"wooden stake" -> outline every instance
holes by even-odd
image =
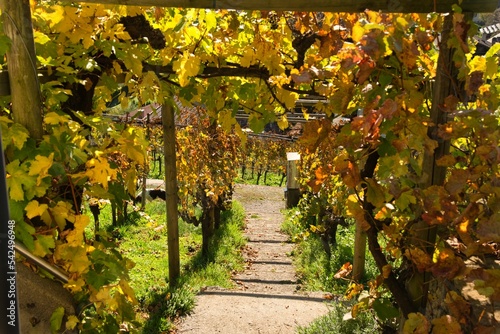
[[[448,41],[452,34],[453,20],[453,15],[449,14],[445,19],[441,35],[440,48],[432,101],[432,106],[430,112],[430,116],[433,126],[428,129],[428,136],[438,142],[438,147],[432,152],[425,152],[422,169],[423,179],[421,187],[424,189],[432,185],[436,185],[440,186],[444,184],[446,176],[446,168],[437,165],[437,160],[443,156],[449,153],[450,143],[438,137],[437,132],[438,126],[447,123],[447,115],[442,109],[446,97],[456,94],[454,87],[457,74],[453,59],[454,49],[448,47]],[[429,283],[431,278],[429,273],[415,273],[407,283],[407,288],[416,308],[423,310],[426,308]],[[432,256],[436,239],[436,226],[430,226],[425,221],[420,221],[411,227],[412,237],[411,243],[422,249],[426,250]]]
[[[176,154],[176,142],[174,109],[170,102],[165,102],[162,107],[162,118],[164,142],[165,176],[166,198],[166,206],[167,214],[166,214],[168,241],[169,284],[172,286],[176,284],[180,274],[179,236],[178,227],[178,208],[177,185]]]
[[[362,279],[365,270],[366,254],[367,237],[361,226],[360,222],[356,221],[355,228],[354,252],[353,259],[353,264],[352,279],[358,282]]]
[[[37,75],[36,58],[33,35],[33,28],[31,18],[30,4],[29,0],[0,0],[0,8],[4,25],[4,31],[11,41],[11,46],[7,54],[7,61],[10,85],[10,89],[12,105],[12,110],[14,121],[24,126],[29,132],[31,137],[37,140],[41,140],[43,135],[41,104],[41,96],[39,83]]]

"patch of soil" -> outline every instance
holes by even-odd
[[[247,265],[243,272],[234,275],[235,289],[225,289],[218,287],[206,287],[197,297],[197,304],[192,315],[183,319],[179,325],[177,333],[189,333],[258,334],[295,333],[296,326],[304,326],[316,318],[328,312],[328,306],[322,292],[306,293],[302,292],[289,255],[294,246],[287,242],[287,237],[279,230],[284,218],[281,212],[285,205],[283,188],[251,185],[236,185],[234,198],[241,202],[246,212],[246,225],[245,234],[248,239],[248,243],[243,252]]]

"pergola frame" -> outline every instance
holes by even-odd
[[[33,31],[29,4],[29,0],[0,0],[0,9],[4,16],[4,25],[6,34],[12,41],[11,51],[7,54],[10,84],[0,75],[0,87],[9,86],[12,98],[12,111],[15,120],[27,128],[33,138],[40,139],[43,133],[41,122],[41,102],[36,68],[33,68],[34,50]],[[94,0],[80,1],[76,0],[70,3],[93,3],[97,4],[197,8],[277,11],[301,11],[346,12],[362,12],[367,9],[377,11],[399,13],[425,13],[436,12],[445,13],[450,12],[458,0],[349,0],[203,0]],[[180,274],[179,253],[179,242],[177,222],[176,165],[175,158],[175,128],[173,124],[174,108],[167,103],[162,109],[165,135],[165,156],[170,158],[165,160],[167,206],[168,247],[169,263],[169,277],[171,284],[175,284]],[[460,5],[464,12],[493,12],[499,4],[499,0],[463,0]],[[433,182],[442,178],[443,171],[436,167],[437,152],[429,161],[428,165]],[[434,91],[434,103],[445,97],[446,92]],[[439,110],[432,109],[430,117],[439,119]],[[40,117],[39,123],[33,121],[33,117]],[[7,221],[1,221],[0,226],[6,225]],[[435,151],[446,150],[444,146]],[[23,117],[16,119],[16,115],[23,115]],[[439,172],[440,176],[434,175]]]

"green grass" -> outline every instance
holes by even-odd
[[[243,177],[241,167],[238,171],[238,176],[235,180],[236,183],[243,184],[253,184],[253,185],[257,184],[257,179],[259,185],[280,186],[281,181],[282,183],[281,186],[286,186],[286,178],[282,181],[282,175],[283,174],[269,171],[267,174],[266,180],[264,180],[264,174],[263,172],[259,180],[258,179],[257,169],[252,173],[251,169],[247,169]]]
[[[340,302],[332,304],[332,308],[328,314],[315,320],[306,327],[299,327],[296,333],[303,334],[337,334],[342,333],[349,334],[353,334],[376,333],[381,331],[373,315],[368,311],[360,314],[354,319],[344,320],[344,315],[350,313],[350,307],[344,303]]]
[[[291,209],[287,212],[285,221],[282,226],[282,230],[289,235],[291,240],[296,243],[292,253],[296,269],[303,287],[307,290],[314,291],[324,291],[332,293],[338,301],[332,305],[332,309],[329,314],[316,320],[308,326],[299,329],[298,333],[304,334],[343,333],[373,333],[380,332],[374,313],[370,311],[363,312],[354,319],[348,320],[343,320],[344,315],[349,313],[351,307],[343,296],[346,292],[351,281],[347,279],[335,279],[334,275],[346,262],[353,263],[354,235],[354,226],[343,227],[339,226],[337,232],[337,246],[331,246],[331,255],[329,259],[318,235],[306,230],[304,222],[299,221],[301,215],[297,213],[297,209]],[[372,256],[367,250],[365,266],[365,274],[361,283],[365,283],[378,275],[378,270]],[[356,301],[348,301],[352,304]]]
[[[290,209],[287,214],[287,218],[282,226],[282,230],[289,235],[291,240],[297,244],[293,252],[294,262],[298,273],[304,286],[309,290],[316,290],[327,291],[337,295],[344,293],[350,281],[343,279],[336,279],[332,276],[347,262],[353,263],[354,235],[354,226],[343,227],[339,226],[337,232],[337,246],[331,246],[331,257],[329,259],[318,235],[305,230],[300,223],[294,220],[294,209]],[[368,250],[366,256],[364,282],[374,278],[378,275],[378,270],[375,263]]]
[[[242,233],[244,221],[244,210],[238,202],[234,202],[231,210],[222,213],[222,222],[213,239],[208,256],[201,256],[201,226],[197,227],[179,220],[181,277],[176,287],[170,287],[168,280],[167,232],[165,226],[165,202],[160,200],[148,202],[144,213],[129,209],[129,219],[121,226],[115,229],[111,225],[111,211],[109,203],[103,207],[100,216],[101,230],[105,230],[107,234],[114,237],[119,246],[119,252],[136,264],[129,272],[131,286],[134,290],[139,303],[136,310],[139,320],[142,324],[141,333],[164,333],[173,329],[173,320],[177,317],[189,313],[194,307],[195,295],[203,286],[215,286],[228,287],[232,286],[231,272],[243,270],[244,262],[240,252],[246,241]],[[94,233],[92,225],[86,231],[87,238],[93,238]]]

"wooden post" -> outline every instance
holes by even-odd
[[[433,94],[432,105],[430,112],[430,116],[433,126],[428,129],[428,136],[438,142],[438,147],[432,152],[425,152],[422,169],[423,179],[421,186],[424,189],[432,185],[443,185],[446,177],[446,168],[437,165],[436,161],[449,152],[450,143],[438,137],[437,132],[438,127],[446,122],[447,115],[442,109],[446,97],[456,93],[454,87],[457,71],[454,65],[453,57],[454,49],[448,48],[448,41],[452,32],[453,20],[453,15],[449,14],[445,19],[441,36],[439,56]],[[428,285],[431,278],[429,273],[415,273],[407,283],[407,288],[411,298],[415,306],[420,309],[425,309],[427,303]],[[422,249],[426,250],[432,256],[436,239],[436,226],[429,226],[425,221],[420,221],[412,227],[411,232],[412,238],[411,243]]]
[[[145,156],[144,172],[143,177],[142,184],[143,190],[142,188],[141,207],[141,211],[145,210],[146,203],[147,189],[147,175],[149,172],[149,164],[148,151],[147,149]],[[150,122],[150,115],[148,112],[146,120],[146,137],[149,142],[150,139],[150,128],[149,130]]]
[[[176,142],[174,109],[171,103],[167,102],[162,105],[162,117],[164,144],[165,175],[167,222],[168,246],[169,278],[169,284],[172,286],[176,284],[180,274],[179,236],[178,227],[177,173],[176,166]]]
[[[356,221],[355,226],[354,254],[353,255],[353,264],[352,279],[358,282],[362,279],[365,270],[366,254],[367,237],[365,232],[363,230],[360,222]]]
[[[7,61],[10,85],[12,106],[12,110],[14,121],[24,126],[29,132],[32,138],[37,140],[41,140],[43,135],[40,88],[37,73],[36,58],[29,0],[0,0],[0,9],[2,12],[5,34],[11,39],[11,47],[7,53]]]
[[[287,155],[287,179],[286,202],[286,208],[291,208],[296,207],[300,199],[300,192],[299,185],[297,179],[298,175],[297,166],[297,161],[300,160],[300,155],[295,152],[288,152]]]

